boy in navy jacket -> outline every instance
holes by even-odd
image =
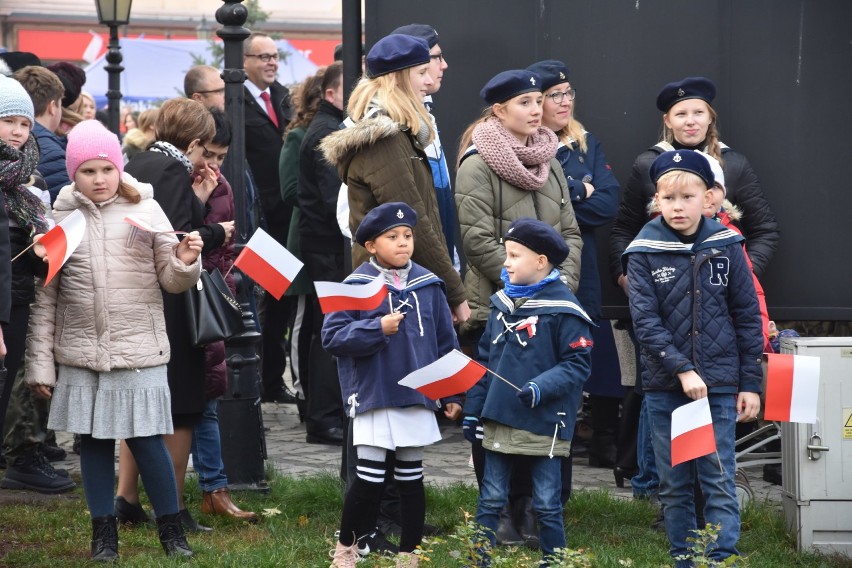
[[[561,460],[552,458],[568,455],[583,387],[590,373],[592,344],[589,328],[591,321],[555,268],[567,258],[568,248],[563,238],[548,223],[524,217],[512,223],[505,236],[506,258],[502,275],[505,287],[491,297],[492,310],[479,346],[479,359],[491,370],[513,384],[487,374],[469,391],[465,405],[464,433],[471,442],[481,419],[484,434],[485,468],[476,519],[488,532],[487,536],[493,547],[500,513],[507,500],[514,456],[526,456],[531,465],[533,485],[533,505],[539,525],[541,548],[545,561],[559,548],[565,548],[561,498]]]
[[[688,149],[662,153],[651,166],[651,176],[657,187],[656,200],[663,214],[646,224],[624,253],[629,289],[630,308],[643,363],[642,384],[648,407],[653,449],[661,483],[659,495],[665,512],[665,525],[676,567],[692,566],[691,561],[677,558],[688,553],[688,533],[696,528],[692,487],[697,476],[706,500],[704,512],[707,522],[722,526],[717,541],[711,546],[710,557],[719,562],[735,554],[740,531],[740,517],[735,492],[735,421],[754,419],[760,409],[762,337],[762,323],[752,276],[742,246],[743,237],[720,224],[709,221],[701,214],[708,203],[715,178],[705,157]],[[677,407],[705,397],[709,399],[718,456],[713,454],[671,467],[671,414]]]
[[[442,439],[434,413],[442,405],[397,382],[410,373],[432,363],[458,346],[444,284],[437,276],[410,260],[414,248],[413,231],[417,219],[416,212],[405,203],[388,202],[367,213],[354,237],[372,256],[343,281],[349,284],[367,284],[377,278],[385,279],[389,293],[387,300],[374,310],[333,312],[326,317],[321,333],[323,348],[338,357],[338,369],[344,403],[352,422],[352,439],[357,451],[356,477],[346,495],[342,514],[339,538],[331,567],[353,566],[358,557],[356,540],[375,527],[381,497],[384,491],[388,450],[395,450],[394,477],[400,494],[401,518],[400,558],[397,565],[416,566],[414,551],[421,543],[425,517],[422,458],[424,447]],[[445,404],[445,415],[453,421],[460,416],[461,406],[449,399]]]

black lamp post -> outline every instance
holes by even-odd
[[[129,21],[132,0],[96,0],[96,4],[99,22],[109,27],[110,34],[106,59],[108,64],[104,67],[108,74],[108,90],[106,95],[108,99],[108,121],[110,130],[119,135],[120,130],[119,125],[121,92],[120,91],[120,73],[124,70],[118,37],[118,26],[127,25]]]
[[[226,341],[226,349],[228,372],[228,392],[220,399],[219,418],[222,456],[231,489],[268,490],[263,462],[267,458],[260,400],[260,386],[256,348],[260,335],[257,330],[249,302],[253,289],[252,283],[236,270],[237,298],[242,308],[244,329],[240,334]],[[225,85],[225,109],[231,123],[232,136],[227,158],[222,167],[223,176],[230,182],[234,195],[236,224],[235,231],[235,257],[240,253],[250,236],[249,215],[247,208],[246,179],[248,168],[245,156],[245,140],[243,42],[251,33],[243,26],[249,13],[241,0],[223,0],[225,4],[216,11],[216,21],[223,25],[216,33],[224,42],[224,69],[222,75]]]

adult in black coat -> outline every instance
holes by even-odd
[[[233,223],[204,224],[206,209],[197,195],[209,194],[216,187],[216,172],[206,166],[203,158],[204,146],[211,142],[215,133],[215,124],[209,111],[200,103],[191,99],[178,98],[167,101],[161,107],[156,126],[157,139],[148,150],[135,155],[125,167],[125,171],[138,180],[153,185],[155,199],[164,211],[176,231],[198,231],[204,242],[203,254],[220,247],[233,231]],[[182,495],[194,424],[199,422],[206,404],[205,387],[205,349],[191,345],[187,326],[185,295],[163,292],[166,328],[171,350],[167,373],[171,397],[174,434],[164,437],[173,461],[178,485],[178,494]],[[138,507],[137,472],[130,454],[122,443],[116,510],[121,520],[128,504]]]
[[[283,133],[292,116],[289,90],[277,81],[278,62],[279,56],[276,44],[267,34],[254,32],[244,41],[244,66],[247,78],[244,89],[245,101],[245,135],[246,157],[257,186],[269,234],[282,245],[286,245],[292,208],[284,203],[280,194],[279,158],[283,142]],[[262,367],[263,399],[267,401],[283,401],[286,397],[282,378],[286,362],[283,340],[289,321],[290,297],[283,297],[280,301],[267,294],[262,302],[260,315],[262,334]]]

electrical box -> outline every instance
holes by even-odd
[[[815,550],[827,554],[842,554],[852,558],[852,338],[784,338],[781,342],[781,353],[820,357],[820,386],[816,424],[781,423],[782,456],[782,502],[788,529],[795,533],[799,550]]]

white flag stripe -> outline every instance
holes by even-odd
[[[66,247],[65,256],[62,262],[63,266],[79,245],[86,231],[86,219],[81,210],[77,209],[67,217],[59,224],[64,232],[66,239]]]
[[[377,294],[384,284],[384,278],[380,276],[373,279],[370,283],[362,285],[347,284],[334,282],[318,281],[314,282],[316,292],[319,297],[325,297],[342,296],[361,299],[365,298],[369,298]]]
[[[790,422],[811,423],[816,423],[817,419],[816,411],[818,406],[818,400],[820,376],[820,361],[819,357],[801,356],[795,356],[794,361],[793,381],[790,414]]]
[[[254,234],[245,245],[250,248],[259,256],[290,282],[293,281],[301,269],[303,265],[297,258],[261,228],[258,228]]]
[[[447,378],[453,376],[464,368],[471,360],[459,351],[455,350],[434,362],[410,374],[398,383],[415,389],[435,381],[437,377]]]
[[[671,440],[687,432],[707,425],[712,424],[712,420],[709,403],[709,399],[705,397],[682,406],[674,410],[672,414],[671,429]]]

